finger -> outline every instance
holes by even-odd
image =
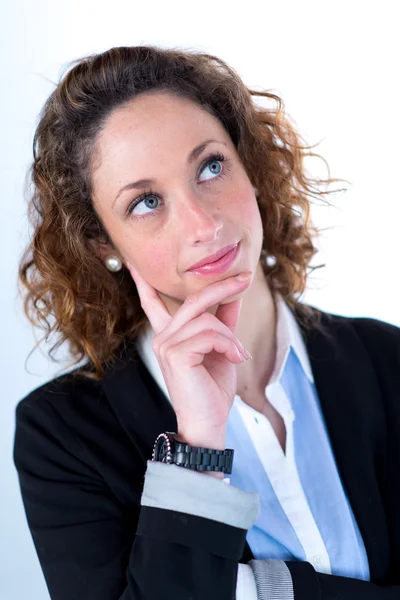
[[[135,267],[129,263],[126,264],[136,285],[142,307],[150,323],[153,330],[157,334],[166,328],[172,318],[165,304],[160,297],[155,289],[143,278]]]
[[[153,350],[159,360],[163,361],[166,354],[170,346],[176,346],[182,342],[195,336],[204,331],[214,331],[230,339],[236,346],[239,352],[247,359],[245,349],[229,327],[228,327],[213,315],[207,312],[190,321],[171,336],[167,338],[162,342],[158,342],[156,337],[153,340]]]
[[[176,345],[169,347],[164,359],[169,369],[175,370],[184,366],[193,367],[202,363],[205,355],[213,351],[224,354],[229,361],[237,364],[246,360],[239,352],[235,343],[231,340],[215,331],[202,331],[197,335],[187,339]]]
[[[239,317],[240,312],[243,298],[241,298],[232,302],[219,305],[215,314],[215,317],[225,325],[233,332],[235,331]]]
[[[237,275],[224,280],[211,284],[197,292],[188,296],[176,312],[164,330],[160,334],[160,342],[169,337],[188,322],[204,313],[208,308],[244,291],[249,285],[251,281],[251,277],[244,281],[237,280]],[[222,315],[227,314],[222,310]],[[236,310],[233,306],[232,311]]]

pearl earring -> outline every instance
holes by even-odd
[[[258,189],[256,188],[258,187],[253,186],[253,187],[256,197],[258,197],[259,193]]]
[[[116,256],[112,255],[110,255],[106,258],[105,262],[106,266],[109,271],[116,272],[120,271],[122,267],[122,263],[120,259]]]

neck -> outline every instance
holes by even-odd
[[[265,388],[272,374],[274,368],[276,355],[276,322],[277,318],[276,303],[264,275],[261,264],[259,262],[255,276],[243,299],[238,323],[235,332],[236,337],[251,354],[253,358],[247,362],[237,365],[237,394],[245,396],[250,393],[264,393]]]

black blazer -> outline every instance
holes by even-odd
[[[74,382],[68,374],[60,376],[32,391],[17,405],[14,453],[28,524],[52,600],[159,600],[166,597],[176,600],[231,600],[235,598],[238,562],[247,563],[254,558],[246,540],[247,531],[209,519],[140,504],[147,464],[157,435],[164,431],[177,431],[175,411],[148,371],[131,342],[120,350],[118,365],[107,369],[103,381],[97,382],[79,377]],[[322,314],[330,339],[316,331],[303,333],[324,415],[340,474],[365,544],[369,562],[371,582],[317,573],[308,561],[285,561],[292,575],[295,600],[400,600],[400,328],[375,319],[333,316],[332,321]]]

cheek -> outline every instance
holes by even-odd
[[[255,233],[258,228],[262,227],[261,218],[256,198],[255,199],[253,188],[247,186],[232,195],[232,199],[230,203],[230,211],[234,211],[237,219],[241,220],[245,228],[249,229]]]
[[[171,274],[170,273],[172,262],[172,257],[169,257],[168,250],[164,248],[159,250],[152,248],[150,251],[152,256],[148,255],[145,258],[146,269],[158,280],[163,280],[164,276],[165,277]]]
[[[173,267],[175,264],[172,254],[165,245],[158,247],[155,243],[147,246],[138,248],[130,251],[134,258],[134,262],[140,270],[143,277],[153,286],[160,290],[167,288],[171,282],[173,275]]]

